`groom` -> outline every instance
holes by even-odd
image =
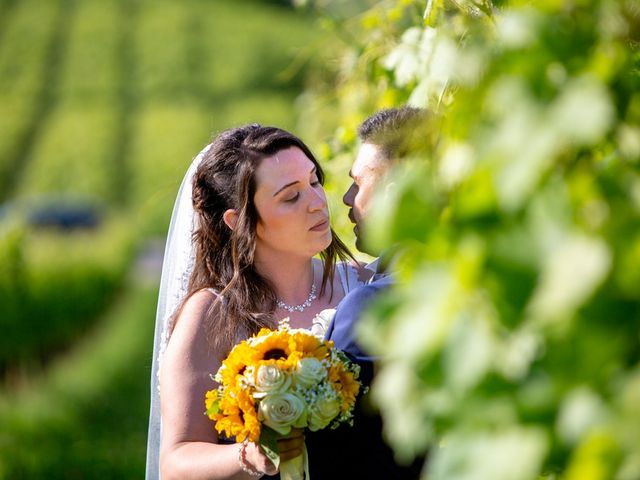
[[[418,479],[424,459],[419,459],[411,465],[398,464],[391,449],[382,438],[382,420],[365,395],[360,395],[356,408],[353,427],[346,426],[333,430],[327,429],[307,435],[311,478],[323,480],[328,479],[390,479],[395,480]],[[343,197],[343,202],[350,208],[349,218],[355,224],[356,248],[373,256],[381,253],[372,251],[363,234],[363,225],[370,211],[375,192],[386,188],[385,178],[394,163],[411,151],[412,142],[422,131],[426,117],[426,111],[409,107],[379,111],[368,118],[359,126],[358,133],[361,145],[350,172],[353,183]],[[354,327],[369,303],[393,283],[393,275],[386,270],[387,258],[383,256],[366,266],[373,271],[373,275],[366,285],[354,290],[341,301],[326,336],[334,342],[335,347],[343,351],[361,366],[361,379],[364,386],[369,386],[374,374],[374,358],[361,348],[354,335]]]

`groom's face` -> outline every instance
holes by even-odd
[[[371,208],[376,190],[380,187],[381,181],[388,169],[388,164],[381,149],[372,143],[363,143],[349,173],[353,181],[350,187],[343,197],[343,201],[349,208],[349,218],[355,224],[354,231],[356,238],[356,247],[361,251],[368,253],[366,244],[363,237],[363,224]]]

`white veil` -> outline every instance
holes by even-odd
[[[187,291],[188,281],[193,268],[195,254],[192,241],[192,235],[195,228],[195,220],[192,202],[192,180],[198,166],[211,145],[207,145],[194,159],[185,175],[177,195],[170,223],[164,254],[156,315],[151,382],[151,391],[145,480],[156,480],[160,478],[159,465],[161,430],[159,387],[159,370],[161,358],[166,348],[172,329],[172,315],[182,300]]]

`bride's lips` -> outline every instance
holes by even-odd
[[[327,219],[323,219],[323,220],[319,222],[309,229],[312,231],[321,232],[327,230],[329,227],[329,220]]]

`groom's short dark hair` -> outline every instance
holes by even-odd
[[[362,143],[371,143],[381,148],[385,155],[387,160],[401,158],[412,152],[419,145],[421,128],[428,117],[428,110],[407,106],[397,108],[390,108],[377,111],[362,122],[358,129],[358,136]]]

